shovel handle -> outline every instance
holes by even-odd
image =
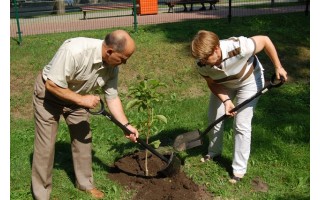
[[[266,92],[272,88],[277,87],[279,87],[285,82],[283,77],[281,75],[280,80],[276,80],[276,75],[274,74],[271,78],[271,79],[268,85],[267,85],[261,89],[254,95],[248,99],[238,105],[229,112],[234,112],[238,110],[248,103],[252,101],[254,99]]]
[[[270,85],[272,85],[269,87],[279,87],[284,84],[285,80],[283,76],[280,76],[280,80],[276,79],[276,75],[274,74],[273,74],[270,81]]]
[[[261,89],[254,95],[248,99],[241,103],[231,110],[230,111],[230,112],[234,112],[238,110],[262,94],[274,87],[279,87],[285,82],[284,77],[280,76],[280,80],[276,80],[276,76],[274,73],[273,76],[271,78],[270,83]],[[207,128],[200,136],[200,138],[207,134],[214,126],[224,120],[230,116],[225,114],[219,118],[207,127]]]
[[[99,111],[94,112],[89,109],[86,110],[91,114],[96,115],[102,114],[107,118],[114,123],[123,130],[125,134],[130,134],[132,133],[127,127],[122,124],[117,120],[109,113],[106,110],[104,104],[104,103],[100,98],[100,107]],[[169,160],[158,152],[144,141],[142,139],[138,138],[136,138],[137,142],[141,144],[144,147],[154,154],[162,160],[168,164],[169,162]]]

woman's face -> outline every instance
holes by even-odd
[[[206,59],[201,61],[201,63],[208,65],[215,66],[219,66],[221,64],[222,60],[221,50],[219,46],[215,47],[212,54]]]

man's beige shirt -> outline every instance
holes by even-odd
[[[117,97],[118,93],[117,89],[118,75],[119,68],[106,65],[102,60],[102,46],[103,40],[81,37],[66,40],[59,49],[49,64],[44,67],[43,72],[43,76],[44,80],[49,79],[62,88],[68,88],[73,91],[80,94],[86,94],[100,87],[102,87],[106,94],[106,99],[111,99]]]

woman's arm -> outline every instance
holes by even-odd
[[[259,36],[255,36],[251,37],[254,41],[256,45],[256,47],[255,54],[260,52],[260,51],[264,50],[272,62],[274,66],[277,79],[280,79],[280,76],[282,76],[286,82],[287,78],[287,73],[283,67],[282,66],[278,56],[277,51],[274,45],[268,36],[264,36],[260,35]]]
[[[231,110],[235,107],[227,92],[224,88],[224,86],[216,83],[212,79],[208,77],[204,77],[206,81],[208,86],[212,93],[218,97],[223,103],[225,107],[225,111],[226,115],[230,115],[233,116],[237,113],[235,112],[230,112],[230,110]]]

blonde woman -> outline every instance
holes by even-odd
[[[204,30],[200,30],[194,37],[191,46],[191,50],[192,56],[196,59],[198,72],[206,81],[211,93],[208,113],[209,123],[211,123],[220,117],[225,114],[229,115],[234,118],[233,128],[234,130],[234,146],[232,167],[233,173],[229,182],[236,183],[242,179],[247,171],[247,165],[250,154],[251,136],[251,123],[254,111],[259,98],[255,99],[240,109],[236,112],[228,112],[233,108],[252,96],[259,90],[264,87],[264,80],[263,67],[256,55],[258,53],[264,50],[274,65],[277,80],[282,76],[285,82],[287,79],[287,73],[281,64],[274,45],[268,36],[259,35],[251,37],[232,37],[222,40],[213,32]],[[209,133],[209,141],[208,152],[201,160],[203,163],[217,157],[221,156],[223,147],[223,137],[224,121],[214,127]]]

